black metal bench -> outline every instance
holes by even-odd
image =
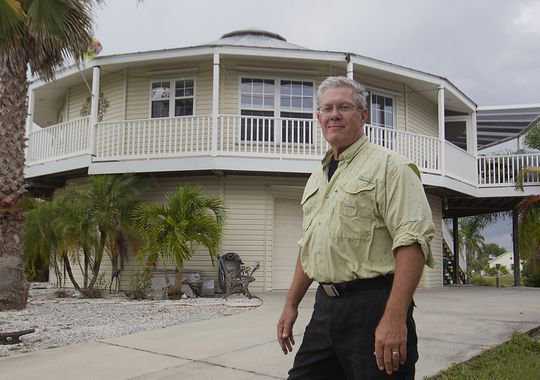
[[[5,345],[7,345],[21,343],[20,338],[21,336],[36,332],[35,331],[35,329],[25,329],[27,330],[22,330],[11,332],[0,332],[0,344]]]

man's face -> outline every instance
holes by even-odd
[[[335,153],[339,154],[363,135],[363,127],[368,115],[366,110],[360,110],[355,104],[353,100],[353,90],[344,86],[343,88],[331,88],[325,91],[319,100],[320,109],[317,113],[317,117],[319,121],[324,137],[332,147]]]

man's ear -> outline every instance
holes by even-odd
[[[362,118],[363,122],[367,123],[369,120],[369,115],[367,110],[362,110],[361,113]]]
[[[316,118],[319,122],[319,123],[321,122],[320,117],[320,113],[321,112],[318,111],[314,112],[315,119]]]

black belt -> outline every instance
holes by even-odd
[[[330,297],[339,297],[365,290],[390,289],[392,286],[394,274],[387,274],[389,275],[379,276],[374,278],[364,279],[358,279],[350,281],[338,283],[320,283],[320,287],[325,294]]]

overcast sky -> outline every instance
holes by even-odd
[[[447,77],[479,105],[540,103],[540,0],[527,1],[507,0],[411,0],[407,1],[283,0],[264,1],[260,0],[200,0],[194,1],[172,0],[146,0],[139,4],[136,0],[109,0],[96,11],[96,37],[103,43],[102,55],[198,45],[217,40],[223,34],[234,30],[250,28],[264,29],[284,36],[288,41],[311,49],[353,52]],[[509,219],[486,229],[486,240],[498,243],[511,250],[511,223]]]
[[[225,0],[199,0],[195,1],[173,0],[145,0],[139,4],[137,0],[107,0],[96,12],[96,35],[105,47],[101,55],[197,45],[216,40],[223,34],[235,30],[249,28],[265,29],[282,35],[290,42],[309,48],[323,50],[349,51],[445,76],[480,105],[540,103],[540,0],[521,1],[517,0],[411,0],[407,1],[323,0]]]

